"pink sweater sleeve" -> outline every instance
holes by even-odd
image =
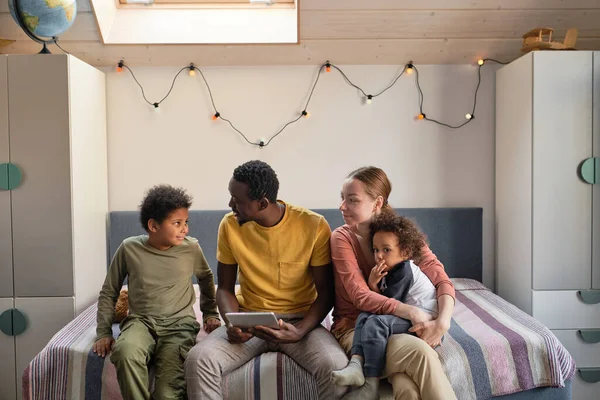
[[[427,244],[424,244],[421,250],[421,257],[414,260],[415,264],[419,266],[423,273],[431,280],[435,287],[438,298],[443,295],[449,295],[455,300],[455,289],[444,269],[443,265],[431,250]]]
[[[338,275],[344,290],[347,296],[357,309],[363,312],[369,312],[377,314],[392,315],[400,302],[395,299],[386,297],[370,290],[360,268],[351,244],[347,238],[339,232],[333,232],[330,241],[332,259],[335,270]]]

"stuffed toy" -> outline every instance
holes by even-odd
[[[128,290],[126,289],[121,290],[121,291],[115,307],[115,316],[114,321],[119,323],[127,317],[128,313]]]

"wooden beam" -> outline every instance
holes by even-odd
[[[518,39],[406,39],[402,40],[353,40],[317,41],[305,40],[299,45],[226,46],[218,45],[109,45],[105,46],[98,42],[61,42],[62,47],[84,61],[96,66],[114,66],[122,58],[131,66],[186,65],[192,62],[199,66],[274,65],[319,65],[327,60],[339,64],[381,64],[402,65],[411,60],[417,64],[461,64],[474,63],[481,57],[489,57],[504,61],[511,61],[521,56],[520,50],[522,41]],[[18,41],[2,49],[4,53],[37,53],[41,46],[31,41]],[[580,39],[577,44],[577,49],[589,49],[600,50],[600,39]],[[55,46],[50,46],[50,50],[55,53],[61,53]]]
[[[409,11],[301,11],[301,22],[300,33],[302,39],[369,39],[374,38],[393,39],[416,38],[521,38],[524,33],[537,26],[548,26],[554,28],[558,36],[563,36],[569,28],[578,27],[579,37],[600,37],[600,8],[593,10],[549,10],[493,11],[471,10]]]
[[[498,10],[502,9],[507,10],[542,10],[565,9],[596,9],[600,8],[600,2],[596,0],[418,0],[299,0],[299,8],[305,10],[435,10]]]

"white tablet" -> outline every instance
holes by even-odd
[[[234,313],[226,313],[225,315],[228,320],[233,326],[241,328],[247,328],[254,327],[260,325],[275,328],[279,328],[278,320],[273,312],[236,312]]]

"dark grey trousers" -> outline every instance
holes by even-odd
[[[364,359],[364,373],[365,377],[380,377],[385,366],[386,352],[388,339],[392,334],[409,333],[408,330],[412,325],[410,321],[391,315],[382,315],[367,313],[365,312],[360,314],[356,322],[352,347],[351,352],[352,355],[361,355]]]

